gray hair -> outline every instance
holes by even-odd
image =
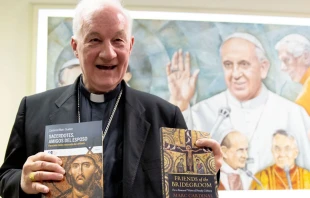
[[[282,129],[279,129],[275,131],[272,137],[274,138],[276,135],[281,135],[286,137],[292,140],[293,140],[294,144],[295,147],[298,148],[298,145],[296,139],[293,135]]]
[[[230,35],[224,39],[220,48],[220,52],[222,49],[222,48],[226,41],[227,41],[234,38],[239,38],[248,41],[253,44],[255,45],[255,47],[256,55],[259,61],[261,62],[265,60],[268,60],[267,56],[262,44],[261,43],[256,37],[250,34],[241,32],[237,32]]]
[[[281,48],[285,48],[286,51],[291,54],[296,58],[300,56],[304,53],[306,52],[310,52],[310,44],[309,40],[305,37],[299,34],[290,34],[286,36],[276,43],[275,48],[278,52]]]
[[[85,16],[86,15],[92,12],[93,12],[99,8],[101,8],[106,5],[114,5],[120,8],[121,10],[127,18],[129,23],[128,24],[128,32],[130,36],[132,32],[132,19],[128,10],[125,9],[122,5],[122,4],[121,0],[81,0],[77,5],[75,9],[75,15],[74,15],[72,28],[73,32],[73,37],[77,38],[79,35],[82,28],[83,21]]]

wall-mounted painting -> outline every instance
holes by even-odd
[[[290,189],[294,190],[295,196],[299,193],[303,197],[310,192],[303,189],[310,189],[310,158],[308,154],[310,147],[310,25],[310,19],[298,18],[212,14],[129,11],[133,19],[132,32],[135,40],[127,72],[124,79],[130,87],[156,95],[176,105],[181,109],[188,126],[192,129],[210,132],[213,138],[221,144],[224,160],[221,170],[220,197],[249,197],[264,196],[269,197],[288,195]],[[79,61],[75,57],[70,46],[73,10],[43,10],[39,11],[37,62],[37,92],[71,84],[81,72]]]

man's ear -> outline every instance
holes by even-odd
[[[132,35],[130,42],[130,53],[131,53],[134,42],[134,40],[135,40],[133,36]]]
[[[77,46],[77,42],[76,37],[75,39],[73,35],[71,38],[71,46],[73,51],[76,58],[78,58]]]
[[[294,150],[294,155],[295,161],[298,156],[299,154],[299,150],[296,145],[296,148]]]
[[[225,146],[221,146],[222,154],[223,154],[223,158],[227,158],[227,154],[228,148]]]
[[[304,60],[305,65],[310,66],[310,52],[304,52],[302,56],[303,58],[303,62]]]
[[[265,59],[266,60],[262,60],[261,63],[261,78],[264,79],[266,78],[270,67],[270,63],[269,61]]]

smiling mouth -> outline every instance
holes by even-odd
[[[238,81],[233,83],[236,85],[242,85],[246,83],[247,82],[240,82]]]
[[[244,82],[234,82],[233,85],[235,89],[244,89],[246,85],[246,83]]]
[[[115,66],[108,66],[96,65],[97,68],[101,70],[112,70],[117,67]]]

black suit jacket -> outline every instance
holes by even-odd
[[[123,82],[125,100],[124,111],[124,135],[123,178],[123,197],[134,198],[156,198],[161,197],[161,175],[159,127],[186,128],[185,122],[179,108],[156,96],[135,90],[127,86]],[[20,188],[21,170],[28,157],[44,150],[44,142],[45,126],[55,124],[73,123],[77,122],[77,97],[76,88],[79,81],[77,81],[72,85],[51,90],[31,96],[22,99],[16,118],[8,144],[4,162],[0,170],[0,195],[4,198],[12,198],[40,197],[40,195],[26,195]]]

